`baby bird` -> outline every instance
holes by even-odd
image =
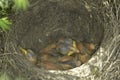
[[[78,55],[77,53],[76,55],[81,62],[82,64],[86,62],[90,59],[92,55],[94,50],[95,50],[95,45],[92,43],[85,43],[79,42],[77,45],[77,47],[79,50],[80,51]]]
[[[24,54],[28,61],[29,61],[33,64],[36,64],[37,62],[37,57],[35,53],[30,49],[25,50],[24,48],[20,47],[21,52]]]
[[[50,70],[61,70],[62,68],[59,64],[48,61],[42,61],[38,64],[37,65],[37,66],[43,69]]]
[[[50,44],[46,47],[41,50],[40,51],[41,55],[43,53],[52,53],[53,49],[54,49],[56,48],[56,44],[54,43],[52,44]]]
[[[80,42],[78,43],[77,44],[77,48],[79,49],[80,53],[81,54],[85,54],[92,55],[92,54],[95,49],[95,45],[92,43],[88,43]]]
[[[51,54],[51,52],[54,56],[53,52],[54,53],[59,53],[63,55],[68,55],[69,56],[77,52],[78,54],[79,51],[76,45],[76,42],[69,38],[66,38],[58,40],[56,43],[51,44],[44,48],[40,51],[41,55],[43,53],[47,53]],[[57,55],[58,54],[56,54],[56,55]]]
[[[80,51],[77,49],[76,42],[69,38],[64,38],[66,39],[60,39],[57,44],[57,49],[61,54],[70,56],[71,55],[75,53],[78,53]]]

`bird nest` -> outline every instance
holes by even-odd
[[[95,79],[101,80],[105,79],[106,80],[111,80],[111,79],[115,80],[120,79],[119,75],[120,75],[119,69],[120,67],[119,53],[120,51],[120,28],[119,21],[120,23],[119,16],[119,7],[120,9],[119,1],[115,0],[114,2],[109,1],[109,0],[94,1],[84,0],[86,1],[78,0],[73,1],[71,0],[38,0],[40,1],[31,0],[31,4],[32,3],[30,7],[27,11],[16,13],[15,14],[10,16],[12,18],[13,26],[9,32],[2,35],[2,39],[1,40],[4,46],[2,47],[5,51],[1,51],[0,58],[0,75],[1,73],[0,79],[17,80],[62,80],[60,79],[67,80],[97,80]],[[41,57],[40,52],[43,49],[50,44],[59,41],[59,39],[64,38],[62,37],[69,38],[70,38],[77,42],[92,43],[95,45],[95,50],[92,52],[94,53],[90,59],[90,60],[86,62],[80,66],[74,67],[73,69],[63,70],[49,70],[43,69],[34,65],[28,61],[24,55],[22,55],[19,49],[20,47],[33,50],[38,56],[36,57]]]

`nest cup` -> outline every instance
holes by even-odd
[[[72,3],[71,5],[66,3],[65,5],[62,5],[62,3],[56,2],[51,2],[53,1],[47,2],[49,1],[44,1],[40,3],[39,3],[40,5],[39,6],[37,5],[33,7],[29,10],[23,13],[21,13],[15,16],[14,18],[19,20],[20,21],[15,20],[14,33],[12,34],[15,34],[14,39],[16,43],[17,44],[22,46],[23,47],[33,49],[34,51],[38,51],[42,48],[46,46],[50,43],[57,41],[61,38],[64,37],[69,37],[77,41],[92,42],[99,45],[103,37],[103,33],[104,29],[102,24],[99,19],[101,18],[97,16],[98,14],[98,12],[94,11],[90,12],[83,4],[81,4],[77,7],[74,10],[74,6],[70,8],[69,6],[72,6]]]
[[[49,44],[58,41],[60,38],[65,37],[69,37],[77,41],[87,42],[91,42],[97,45],[97,49],[95,54],[99,53],[100,47],[104,48],[109,52],[111,48],[116,46],[116,52],[118,48],[118,46],[114,44],[113,43],[118,41],[112,39],[115,37],[117,37],[116,39],[120,40],[118,36],[118,25],[115,26],[113,31],[113,29],[112,24],[106,24],[105,21],[107,22],[106,18],[107,18],[105,14],[99,14],[103,11],[98,10],[98,7],[94,8],[95,7],[88,8],[84,2],[80,0],[71,1],[47,0],[36,1],[36,3],[33,3],[27,11],[18,13],[11,17],[14,24],[12,28],[9,33],[10,34],[6,34],[4,45],[5,45],[5,51],[10,54],[2,54],[1,52],[0,60],[4,63],[0,66],[3,71],[0,72],[3,73],[6,69],[9,71],[4,73],[8,76],[13,80],[21,76],[28,79],[28,80],[49,79],[48,75],[49,77],[50,75],[52,80],[55,77],[51,77],[54,75],[57,77],[55,79],[60,76],[53,73],[50,73],[40,69],[28,62],[24,57],[20,55],[18,50],[18,46],[21,46],[25,48],[32,49],[37,54],[39,54],[40,49],[41,49],[45,47]],[[69,80],[69,79],[66,74],[65,79],[65,80]],[[113,32],[117,30],[116,34]],[[75,76],[74,79],[78,80]],[[4,68],[3,65],[7,65]],[[43,77],[45,73],[46,77]],[[112,35],[114,37],[112,38],[111,38]],[[106,48],[109,46],[109,49]],[[113,41],[113,42],[112,44],[111,41]],[[109,55],[105,56],[108,57]],[[88,79],[83,78],[86,80]],[[95,4],[95,3],[96,2],[92,3]],[[112,15],[111,18],[113,18]],[[115,53],[114,50],[113,53]],[[24,73],[25,75],[22,74]],[[102,75],[101,76],[104,78]]]

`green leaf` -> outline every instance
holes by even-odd
[[[0,7],[3,8],[3,4],[0,0]]]
[[[0,8],[5,9],[9,8],[9,0],[0,0]]]
[[[8,19],[7,17],[3,17],[5,18],[1,18],[0,21],[0,28],[4,31],[6,31],[10,29],[10,25],[12,24]]]
[[[14,0],[14,5],[15,9],[19,10],[20,9],[26,10],[27,9],[29,5],[29,1],[27,0]]]

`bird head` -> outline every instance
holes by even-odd
[[[60,53],[64,55],[69,55],[69,56],[75,53],[78,53],[80,51],[77,49],[76,42],[75,41],[69,38],[65,38],[67,39],[63,39],[59,41],[58,42],[58,48]]]

